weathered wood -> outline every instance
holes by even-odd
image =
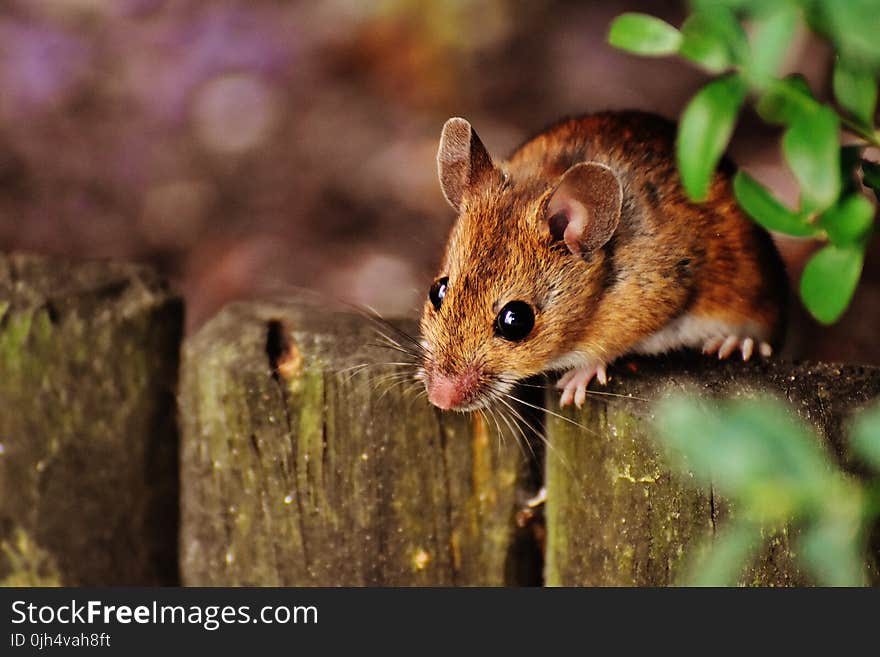
[[[788,399],[806,421],[813,425],[845,468],[852,465],[843,440],[842,423],[854,409],[880,396],[880,368],[818,364],[793,364],[776,361],[720,364],[700,356],[635,360],[636,373],[622,364],[615,367],[608,388],[595,387],[600,394],[590,395],[583,409],[565,412],[567,418],[586,427],[580,428],[555,416],[548,419],[547,438],[556,448],[548,452],[546,468],[547,504],[546,582],[550,585],[662,585],[675,583],[688,551],[713,535],[728,513],[736,513],[711,490],[692,489],[669,472],[652,439],[652,402],[672,388],[686,388],[708,396],[759,396],[771,393]],[[764,550],[745,573],[740,583],[758,585],[785,585],[810,583],[792,555],[794,529],[768,536]],[[874,565],[870,578],[880,581]]]
[[[495,585],[511,581],[517,482],[522,470],[522,456],[514,446],[499,447],[495,436],[480,419],[437,412],[422,399],[413,399],[388,375],[403,372],[398,365],[356,366],[402,360],[395,352],[369,345],[378,341],[374,326],[364,317],[319,309],[302,302],[235,304],[226,308],[185,344],[180,405],[182,440],[182,577],[188,585]]]
[[[139,266],[100,262],[73,263],[61,259],[14,255],[0,257],[0,584],[129,585],[174,584],[177,580],[177,441],[174,398],[183,318],[182,302],[170,293],[152,271]]]
[[[20,255],[0,258],[0,584],[175,584],[179,547],[183,581],[188,584],[373,585],[495,585],[531,581],[538,560],[514,517],[533,488],[534,461],[511,444],[504,446],[481,418],[441,413],[405,393],[395,352],[377,348],[375,328],[365,317],[323,309],[300,300],[231,305],[186,343],[179,412],[182,429],[182,531],[178,545],[178,451],[174,401],[183,307],[151,271],[131,265],[82,263]],[[609,387],[592,396],[584,409],[564,414],[584,427],[547,415],[546,583],[553,585],[657,585],[675,583],[689,549],[712,534],[734,510],[710,490],[693,489],[669,473],[652,440],[651,403],[671,387],[686,387],[705,395],[761,396],[770,392],[789,399],[846,469],[857,470],[843,442],[843,423],[852,410],[880,396],[880,368],[767,362],[718,364],[699,356],[636,360],[636,372],[617,364]],[[743,576],[742,584],[808,584],[793,555],[796,528],[769,536],[764,551]],[[555,408],[556,392],[547,395],[548,408]],[[875,562],[869,576],[880,582]]]

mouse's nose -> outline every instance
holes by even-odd
[[[461,388],[456,383],[456,378],[441,375],[437,375],[432,378],[428,388],[428,397],[430,402],[436,406],[444,410],[448,410],[453,408],[459,404],[462,398]]]
[[[458,408],[473,397],[479,382],[479,375],[474,369],[463,374],[451,375],[436,373],[429,378],[427,389],[429,401],[440,409],[447,410]]]

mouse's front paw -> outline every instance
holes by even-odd
[[[735,351],[740,351],[743,360],[748,361],[751,357],[756,345],[755,339],[748,337],[741,337],[733,335],[729,336],[716,338],[706,341],[703,347],[703,354],[717,355],[719,359],[725,359],[731,356]],[[764,357],[768,357],[772,355],[772,348],[770,344],[760,340],[757,344],[759,353]]]
[[[576,406],[580,408],[585,403],[587,387],[594,377],[604,386],[607,382],[606,366],[603,362],[595,365],[578,368],[569,371],[560,378],[555,387],[562,390],[559,406],[564,407],[574,402]]]

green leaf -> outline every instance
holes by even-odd
[[[732,12],[721,6],[710,12],[695,12],[682,25],[681,34],[682,38],[679,50],[681,56],[701,66],[710,72],[718,73],[738,63],[745,61],[748,55],[748,43],[744,31]]]
[[[846,59],[876,70],[880,69],[880,39],[878,39],[878,10],[876,0],[815,0],[803,3],[811,29],[816,32],[830,39],[839,53]]]
[[[763,86],[776,75],[792,39],[798,20],[798,12],[796,8],[785,3],[766,15],[758,21],[752,34],[751,45],[752,54],[748,67],[748,76],[760,86]]]
[[[608,37],[609,43],[614,46],[638,54],[652,56],[658,56],[674,54],[678,51],[681,40],[681,34],[677,29],[660,19],[649,15],[637,13],[624,13],[616,18],[611,25]]]
[[[735,195],[741,207],[751,218],[767,229],[795,236],[810,236],[816,233],[815,227],[808,223],[804,216],[787,208],[774,197],[767,189],[748,174],[743,171],[739,171],[734,178],[733,184]]]
[[[705,485],[711,484],[724,496],[736,500],[741,517],[756,521],[782,521],[806,506],[811,507],[822,499],[829,470],[828,461],[815,436],[794,417],[784,404],[774,399],[738,400],[709,406],[687,397],[678,396],[662,401],[657,407],[657,437],[673,464],[680,469],[691,472],[695,480]]]
[[[880,163],[866,161],[862,161],[863,178],[864,184],[874,190],[875,194],[880,198]]]
[[[880,472],[880,405],[874,405],[873,407],[860,413],[854,420],[850,434],[850,442],[854,451],[870,466]]]
[[[801,558],[807,565],[818,583],[823,586],[834,586],[849,587],[864,586],[865,582],[864,564],[862,551],[863,545],[859,524],[856,519],[832,517],[822,519],[817,523],[803,530],[799,542]]]
[[[698,10],[705,11],[713,11],[720,7],[751,15],[752,14],[759,13],[772,10],[783,4],[790,2],[790,0],[690,0],[691,6]]]
[[[864,236],[873,224],[874,208],[869,200],[859,193],[855,193],[848,196],[839,203],[831,207],[823,214],[820,224],[827,233],[831,241],[838,246],[846,246],[858,241]]]
[[[877,104],[878,89],[877,80],[869,70],[853,66],[839,58],[834,68],[833,79],[834,94],[838,102],[864,126],[871,127]]]
[[[781,80],[773,81],[757,103],[756,110],[761,118],[770,123],[781,124],[789,124],[793,123],[806,113],[814,112],[819,108],[819,104],[813,97],[806,80],[796,73]]]
[[[735,586],[750,558],[756,551],[761,541],[760,528],[753,524],[740,522],[723,528],[712,541],[704,544],[696,557],[688,566],[684,585],[689,586],[710,587]]]
[[[843,314],[850,302],[858,282],[862,269],[864,253],[860,246],[839,247],[832,244],[824,247],[811,257],[805,266],[801,280],[801,296],[808,310],[822,324],[833,324]]]
[[[802,199],[805,209],[821,211],[828,207],[836,201],[841,190],[839,135],[839,118],[830,108],[823,106],[816,111],[802,115],[791,125],[784,135],[782,145],[785,158],[799,183]]]
[[[734,73],[710,82],[693,97],[682,114],[677,137],[677,161],[683,184],[689,196],[694,200],[700,201],[706,198],[711,178],[732,134],[737,115],[746,95],[746,86],[742,78]]]

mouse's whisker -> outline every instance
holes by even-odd
[[[522,423],[531,430],[531,431],[543,444],[549,452],[548,453],[553,455],[566,470],[570,474],[574,476],[574,471],[570,464],[561,452],[556,449],[556,448],[546,436],[543,430],[539,430],[518,411],[508,403],[505,403]],[[526,403],[521,400],[511,395],[507,395],[513,401],[519,403]]]
[[[385,349],[391,349],[407,355],[416,360],[422,359],[425,355],[423,352],[419,352],[406,345],[402,345],[394,340],[387,340],[382,336],[383,341],[380,342],[368,343],[368,346]]]
[[[330,370],[330,373],[337,376],[342,376],[345,383],[349,383],[352,379],[360,373],[368,370],[373,365],[369,363],[362,363],[354,366],[334,370]]]
[[[403,346],[400,342],[389,335],[384,331],[377,327],[373,327],[373,332],[377,335],[381,337],[386,343],[403,348]]]
[[[328,371],[335,375],[346,376],[345,380],[349,381],[354,377],[365,372],[370,379],[375,379],[379,374],[375,372],[377,369],[382,370],[390,368],[395,368],[395,372],[389,372],[392,374],[404,374],[411,375],[415,380],[418,369],[416,363],[401,361],[386,361],[382,362],[363,363],[348,367]],[[402,372],[400,368],[404,368]]]
[[[384,376],[375,378],[369,382],[371,387],[375,390],[383,389],[386,384],[388,385],[402,381],[409,383],[413,380],[410,377],[397,375],[386,375]]]
[[[497,446],[499,450],[507,443],[506,437],[502,429],[498,420],[496,411],[491,405],[486,407],[486,408],[491,415],[495,424],[498,437]],[[515,436],[510,437],[515,440]]]
[[[375,325],[374,329],[378,331],[380,327],[389,330],[400,338],[409,343],[418,351],[424,351],[424,347],[419,339],[398,326],[382,317],[379,313],[371,309],[368,311],[362,311],[362,314]]]
[[[499,404],[507,408],[496,407],[504,416],[508,416],[520,435],[521,440],[527,445],[534,458],[536,456],[532,446],[532,441],[528,439],[522,427],[524,425],[533,433],[542,440],[544,440],[541,430],[536,427],[503,398],[511,387],[512,383],[508,381],[502,381],[500,385],[496,381],[490,385],[490,389],[493,395],[492,399],[494,403]]]
[[[586,392],[588,397],[591,395],[605,397],[611,397],[642,402],[647,403],[651,403],[651,400],[644,398],[628,394],[612,393],[604,391],[588,390]]]
[[[383,367],[406,367],[415,368],[416,364],[412,362],[404,361],[384,361],[382,362],[362,363],[348,367],[330,370],[332,374],[340,375],[347,374],[357,374],[372,369]]]
[[[420,400],[422,391],[418,389],[421,387],[410,385],[403,388],[402,395],[407,401],[407,412],[411,411],[414,405]]]
[[[378,346],[384,346],[398,349],[411,354],[418,356],[422,354],[423,350],[421,351],[408,344],[403,344],[397,340],[388,335],[384,332],[374,327],[375,334],[382,340]]]
[[[527,448],[532,460],[536,459],[537,455],[533,444],[522,425],[528,428],[530,432],[543,441],[543,437],[540,436],[540,432],[527,421],[508,404],[504,400],[500,400],[503,405],[507,407],[509,411],[502,409],[502,414],[509,417],[509,421],[515,428],[519,435],[519,442]]]
[[[630,394],[613,393],[605,391],[591,390],[586,390],[587,396],[592,395],[608,397],[612,397],[642,402],[651,403],[651,400]],[[523,382],[516,382],[517,387],[546,390],[551,389],[550,384],[531,384]]]
[[[524,442],[528,445],[533,457],[536,457],[532,443],[525,434],[523,427],[524,426],[536,437],[543,442],[548,443],[543,430],[537,427],[531,422],[510,403],[502,398],[498,398],[498,402],[502,404],[508,409],[512,419],[518,428]]]
[[[418,364],[413,362],[405,361],[378,361],[376,362],[367,364],[361,371],[380,368],[384,369],[393,368],[398,371],[405,367],[405,371],[414,374],[418,371]]]
[[[404,349],[385,344],[371,344],[367,346],[377,347],[378,348],[391,350],[412,359],[408,364],[416,365],[421,361],[421,357],[418,355]],[[395,356],[399,358],[401,356]]]
[[[375,365],[375,363],[361,363],[347,367],[331,370],[332,373],[337,374],[344,374],[353,371],[358,371],[362,369],[368,368]]]
[[[508,393],[502,393],[507,397],[512,400],[534,409],[544,412],[555,417],[573,425],[593,435],[599,435],[596,431],[547,408],[532,404],[526,401]]]
[[[415,382],[410,373],[400,372],[395,372],[371,379],[370,384],[372,388],[377,390],[386,385],[396,384],[402,382],[412,384]]]
[[[410,383],[410,381],[406,379],[391,382],[382,392],[379,396],[376,401],[379,402],[394,390]]]
[[[495,409],[503,422],[510,432],[512,438],[519,449],[524,460],[529,460],[529,455],[526,451],[527,447],[532,458],[536,458],[533,448],[525,436],[522,430],[513,419],[509,417],[504,408],[497,406]]]
[[[477,413],[483,418],[483,422],[487,425],[490,425],[490,419],[494,423],[497,440],[497,448],[500,449],[504,442],[504,437],[496,416],[493,410],[488,406],[478,409]]]

